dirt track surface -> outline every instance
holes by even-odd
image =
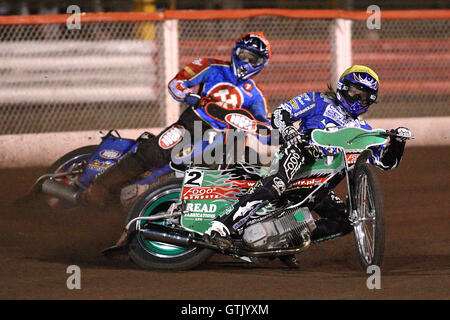
[[[357,261],[352,235],[312,246],[302,254],[298,255],[302,265],[300,270],[289,270],[277,260],[264,265],[255,265],[228,257],[216,255],[207,263],[194,270],[181,272],[151,271],[141,270],[125,257],[106,258],[99,254],[101,250],[115,243],[123,227],[125,214],[117,210],[100,211],[94,210],[84,210],[52,212],[45,208],[17,208],[12,205],[12,201],[28,190],[34,181],[44,170],[40,168],[0,170],[0,262],[0,299],[226,299],[450,299],[450,248],[448,199],[450,188],[448,172],[448,163],[450,148],[409,148],[399,168],[391,172],[378,172],[383,185],[386,213],[386,249],[381,275],[381,290],[369,290],[366,285],[368,274],[363,272]],[[69,265],[78,265],[81,269],[81,290],[68,290],[66,286],[67,275],[66,270]]]

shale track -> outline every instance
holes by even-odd
[[[383,185],[386,211],[386,251],[381,273],[381,289],[369,290],[366,285],[368,275],[359,266],[355,253],[352,235],[313,246],[299,256],[302,265],[299,270],[289,270],[277,260],[266,264],[256,265],[226,257],[216,255],[207,263],[194,270],[181,272],[153,271],[141,270],[125,257],[105,258],[99,253],[102,249],[113,244],[121,232],[125,216],[120,210],[82,210],[53,212],[43,207],[16,207],[11,203],[26,191],[38,176],[44,172],[42,168],[4,169],[0,171],[0,299],[228,299],[272,299],[276,300],[311,299],[450,299],[450,219],[448,205],[450,190],[448,164],[450,152],[448,148],[408,148],[399,169],[391,172],[378,172]],[[81,267],[81,290],[67,290],[66,281],[70,274],[66,273],[69,264]]]

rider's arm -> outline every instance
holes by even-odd
[[[405,145],[405,141],[399,141],[395,139],[390,138],[390,142],[383,147],[373,148],[373,155],[369,162],[383,170],[391,170],[397,167],[401,160],[404,151]]]
[[[291,119],[291,112],[285,106],[285,104],[282,104],[273,112],[271,120],[272,127],[273,129],[277,129],[281,132],[287,127],[293,125],[293,121]]]
[[[278,129],[281,133],[286,126],[292,126],[294,122],[298,121],[312,114],[316,105],[317,92],[310,92],[309,93],[305,93],[295,97],[287,102],[281,104],[274,112],[272,118],[272,125],[274,129]]]
[[[269,119],[270,115],[269,107],[267,98],[262,92],[262,91],[258,89],[258,97],[256,98],[251,106],[247,108],[258,121],[267,124],[270,129],[270,123]],[[257,135],[259,141],[265,144],[270,144],[271,140],[270,131],[268,137],[264,137]]]
[[[283,103],[273,112],[272,119],[272,125],[273,129],[278,129],[284,141],[291,140],[295,141],[300,139],[297,129],[293,126],[293,123],[309,116],[315,111],[316,101],[318,93],[314,92],[309,92],[298,96],[285,103]]]
[[[370,148],[373,154],[369,161],[372,165],[376,166],[385,171],[394,169],[398,166],[402,158],[405,146],[406,141],[398,138],[390,137],[388,142],[384,145],[376,146]],[[364,126],[361,127],[368,130],[372,129],[370,125],[363,121]],[[396,129],[397,132],[402,127]]]
[[[180,102],[183,102],[188,94],[192,92],[191,88],[204,82],[205,82],[209,75],[210,65],[210,61],[207,57],[202,59],[198,59],[192,62],[182,69],[177,74],[168,84],[168,88],[169,92],[174,99]]]

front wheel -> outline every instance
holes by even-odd
[[[370,265],[374,265],[381,267],[384,252],[385,240],[385,217],[384,208],[381,185],[372,167],[365,163],[355,168],[353,179],[352,197],[353,211],[351,214],[354,225],[354,237],[359,261],[365,272]]]
[[[202,263],[212,256],[214,252],[210,250],[201,248],[184,248],[159,242],[146,240],[138,232],[129,243],[129,255],[132,261],[142,268],[148,269],[184,270],[194,268]],[[139,217],[145,217],[165,213],[172,204],[179,201],[182,185],[182,179],[173,178],[156,184],[142,194],[134,204],[127,219],[127,223],[133,219]],[[177,219],[170,219],[159,222],[163,225],[175,225],[179,224],[179,218]],[[140,224],[140,228],[145,228],[146,220],[139,220],[129,228],[137,228],[136,224]]]

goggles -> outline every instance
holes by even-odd
[[[248,63],[253,67],[257,67],[264,64],[266,60],[262,57],[246,49],[239,47],[236,50],[236,55],[238,59],[238,60],[243,62]]]
[[[366,107],[368,106],[376,100],[376,95],[374,94],[370,91],[366,90],[361,87],[358,87],[352,84],[348,87],[347,95],[349,99],[352,103],[359,102],[361,106]]]

